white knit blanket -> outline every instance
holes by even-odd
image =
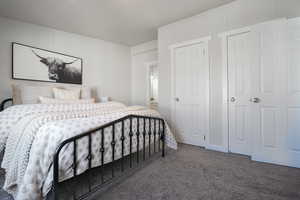
[[[108,103],[86,104],[41,104],[19,105],[13,106],[8,108],[4,111],[0,113],[0,153],[4,150],[8,136],[11,131],[11,128],[20,120],[30,115],[39,114],[43,114],[57,112],[65,112],[88,111],[105,111],[114,110],[127,107],[123,104],[118,102],[106,102]]]
[[[114,120],[130,114],[153,116],[159,117],[158,112],[140,107],[124,107],[124,105],[116,103],[109,103],[100,105],[94,104],[76,105],[61,105],[44,107],[39,105],[25,106],[30,108],[25,109],[21,106],[17,106],[21,109],[16,108],[5,111],[5,116],[15,116],[8,113],[14,111],[18,116],[10,119],[10,130],[6,137],[6,148],[3,161],[2,166],[6,171],[6,177],[4,189],[13,195],[16,200],[23,200],[28,199],[35,200],[44,199],[52,184],[53,172],[53,156],[58,145],[67,138],[77,135]],[[73,173],[71,166],[73,159],[72,155],[73,147],[69,146],[63,150],[60,156],[60,180],[64,180],[70,177]],[[78,144],[78,164],[77,173],[83,173],[87,168],[87,141],[85,137]],[[92,166],[99,166],[101,158],[99,151],[100,145],[100,134],[93,134],[93,140],[92,151],[93,155]],[[110,143],[111,139],[111,130],[107,129],[105,132],[105,154],[104,159],[105,163],[110,162],[112,153]],[[177,143],[168,128],[167,135],[167,144],[173,148],[177,148]],[[117,160],[121,155],[120,146],[120,141],[117,139],[115,154]],[[116,127],[116,138],[120,137],[121,129],[120,125]],[[125,132],[129,130],[128,121],[125,125]],[[35,111],[35,106],[45,111]],[[125,155],[129,153],[129,149],[125,148]],[[136,139],[134,139],[133,147],[136,147]],[[128,147],[128,138],[125,142],[125,146]],[[147,123],[146,129],[149,127]],[[1,112],[0,117],[3,117]]]

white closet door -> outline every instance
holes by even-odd
[[[286,20],[282,19],[253,26],[248,33],[243,33],[230,36],[227,38],[228,46],[228,70],[229,92],[229,148],[231,152],[243,154],[252,156],[253,160],[279,164],[297,167],[300,167],[300,56],[300,19]]]
[[[298,19],[287,23],[285,19],[273,22],[259,25],[254,28],[254,33],[257,37],[258,61],[255,69],[253,87],[254,88],[253,97],[259,98],[261,102],[253,103],[253,109],[257,115],[253,119],[252,127],[254,131],[254,143],[253,160],[274,163],[297,167],[300,167],[300,74],[300,24]]]
[[[209,98],[209,71],[207,55],[206,56],[207,47],[207,43],[199,43],[174,49],[174,72],[175,84],[174,82],[175,90],[175,119],[176,133],[180,142],[200,146],[205,146],[204,138],[208,131],[208,112],[209,106],[208,102]]]
[[[252,111],[250,107],[251,105],[249,99],[251,92],[251,63],[253,59],[251,36],[250,32],[243,33],[232,35],[227,37],[228,47],[228,75],[229,97],[229,151],[235,153],[250,155],[250,146],[249,141],[251,134],[250,120]]]
[[[300,18],[288,20],[288,35],[287,33],[288,41],[288,47],[287,51],[288,55],[288,64],[287,81],[288,85],[287,87],[286,98],[284,98],[286,117],[286,121],[287,123],[285,129],[287,137],[286,144],[286,148],[289,154],[287,161],[288,165],[296,167],[300,167]]]
[[[253,80],[253,92],[251,98],[256,98],[260,100],[257,102],[252,102],[252,107],[255,112],[252,125],[254,132],[254,146],[252,159],[260,161],[279,163],[277,161],[282,160],[284,141],[284,121],[286,120],[284,115],[283,98],[286,94],[284,93],[285,89],[286,66],[284,61],[285,57],[284,44],[284,22],[280,20],[280,21],[271,22],[257,25],[253,29],[253,33],[256,38],[257,53],[256,57],[257,62],[254,66]]]

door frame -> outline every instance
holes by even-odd
[[[229,93],[229,89],[228,84],[229,86],[228,67],[229,69],[228,62],[228,39],[231,35],[232,36],[251,32],[251,27],[249,26],[250,27],[246,27],[229,31],[225,32],[219,34],[218,37],[221,38],[222,46],[222,128],[223,144],[222,151],[225,152],[229,152]]]
[[[176,131],[174,127],[175,121],[176,123],[175,117],[176,113],[175,106],[175,100],[174,102],[175,96],[175,74],[174,57],[175,59],[174,53],[176,48],[179,48],[196,44],[203,43],[205,44],[205,55],[207,60],[208,70],[209,70],[208,75],[208,83],[209,89],[208,87],[207,105],[209,109],[207,114],[208,124],[207,123],[208,131],[206,137],[205,135],[204,145],[205,149],[209,144],[210,128],[210,59],[209,55],[208,42],[213,38],[210,36],[200,38],[181,42],[170,45],[169,48],[171,55],[171,100],[170,98],[171,104],[171,125],[173,133],[176,135]]]
[[[150,68],[151,66],[156,64],[158,69],[159,65],[158,67],[158,61],[156,60],[153,61],[147,62],[145,63],[146,67],[146,75],[147,85],[146,83],[147,89],[147,93],[146,98],[147,98],[145,103],[147,104],[145,105],[150,105],[149,100],[150,94],[149,87],[150,89],[149,76]],[[156,101],[158,104],[159,100],[159,95]],[[159,70],[158,71],[159,73]],[[158,75],[159,77],[159,74]]]

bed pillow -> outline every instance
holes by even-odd
[[[34,104],[38,103],[38,97],[41,96],[48,97],[52,97],[52,91],[51,87],[45,86],[33,86],[25,85],[21,85],[15,88],[16,92],[19,92],[19,94],[12,95],[17,99],[17,104]],[[19,98],[20,96],[20,100]]]
[[[12,88],[12,92],[13,104],[16,105],[22,104],[21,91],[19,86],[18,85],[14,85],[13,83]]]
[[[54,97],[53,94],[53,89],[54,87],[59,89],[72,90],[81,90],[81,94],[80,95],[81,99],[90,99],[92,98],[97,99],[95,98],[97,97],[92,95],[92,88],[87,86],[78,87],[70,86],[63,86],[65,87],[59,86],[50,86],[46,85],[42,86],[35,85],[17,84],[12,84],[12,93],[13,101],[15,105],[24,104],[34,104],[39,102],[38,99],[39,96],[48,97]]]
[[[85,86],[81,88],[81,99],[89,99],[93,98],[92,95],[92,89],[89,87],[85,87]]]
[[[110,100],[110,98],[105,96],[104,97],[100,97],[100,102],[109,102]]]
[[[72,86],[67,86],[65,87],[64,88],[64,89],[69,90],[74,90],[81,89],[81,91],[80,98],[83,99],[87,99],[96,98],[92,96],[92,88],[87,86],[83,86],[79,88],[80,87]]]
[[[76,104],[84,104],[95,103],[95,100],[91,98],[92,99],[77,99],[73,100],[57,99],[53,98],[45,97],[40,96],[38,99],[39,99],[39,103],[46,104],[69,104],[73,103]]]
[[[78,100],[80,99],[81,89],[67,89],[53,88],[53,92],[54,96],[55,99],[66,100]]]

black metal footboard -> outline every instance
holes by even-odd
[[[128,170],[133,168],[133,163],[137,165],[151,156],[155,153],[161,152],[163,158],[165,155],[165,134],[166,126],[164,120],[160,118],[134,115],[129,115],[82,134],[73,137],[66,140],[60,144],[54,156],[53,173],[52,198],[55,200],[61,199],[59,192],[59,188],[64,181],[60,182],[59,175],[60,177],[59,171],[60,167],[59,158],[63,148],[69,145],[73,145],[72,159],[73,161],[72,165],[73,171],[72,179],[76,182],[78,177],[83,174],[77,174],[78,161],[77,160],[78,141],[83,138],[86,137],[88,141],[87,145],[88,155],[86,162],[88,162],[87,170],[83,173],[87,175],[88,183],[88,187],[87,191],[79,196],[73,194],[69,194],[72,200],[85,199],[100,189],[106,182],[111,181],[117,176],[115,170],[120,169],[119,176],[128,169]],[[99,151],[100,158],[98,158],[101,162],[100,166],[92,168],[93,155],[92,134],[95,133],[100,134],[101,139],[99,143],[100,146]],[[105,151],[108,151],[107,146],[105,149],[105,139],[108,135],[103,132],[107,129],[111,130],[111,141],[109,145],[111,150],[111,158],[109,162],[105,161],[104,158]],[[100,177],[95,187],[95,183],[91,184],[90,178],[90,174],[95,168],[99,168]],[[115,155],[117,142],[120,142],[121,151],[118,159]],[[104,180],[104,167],[106,167],[106,172],[109,171],[109,179]],[[121,126],[120,133],[116,137],[116,125]],[[124,150],[127,142],[129,146],[129,151],[126,155]],[[125,130],[125,122],[129,123],[129,127],[128,131]],[[133,139],[136,139],[135,143],[133,145]],[[132,123],[134,119],[136,123]]]

